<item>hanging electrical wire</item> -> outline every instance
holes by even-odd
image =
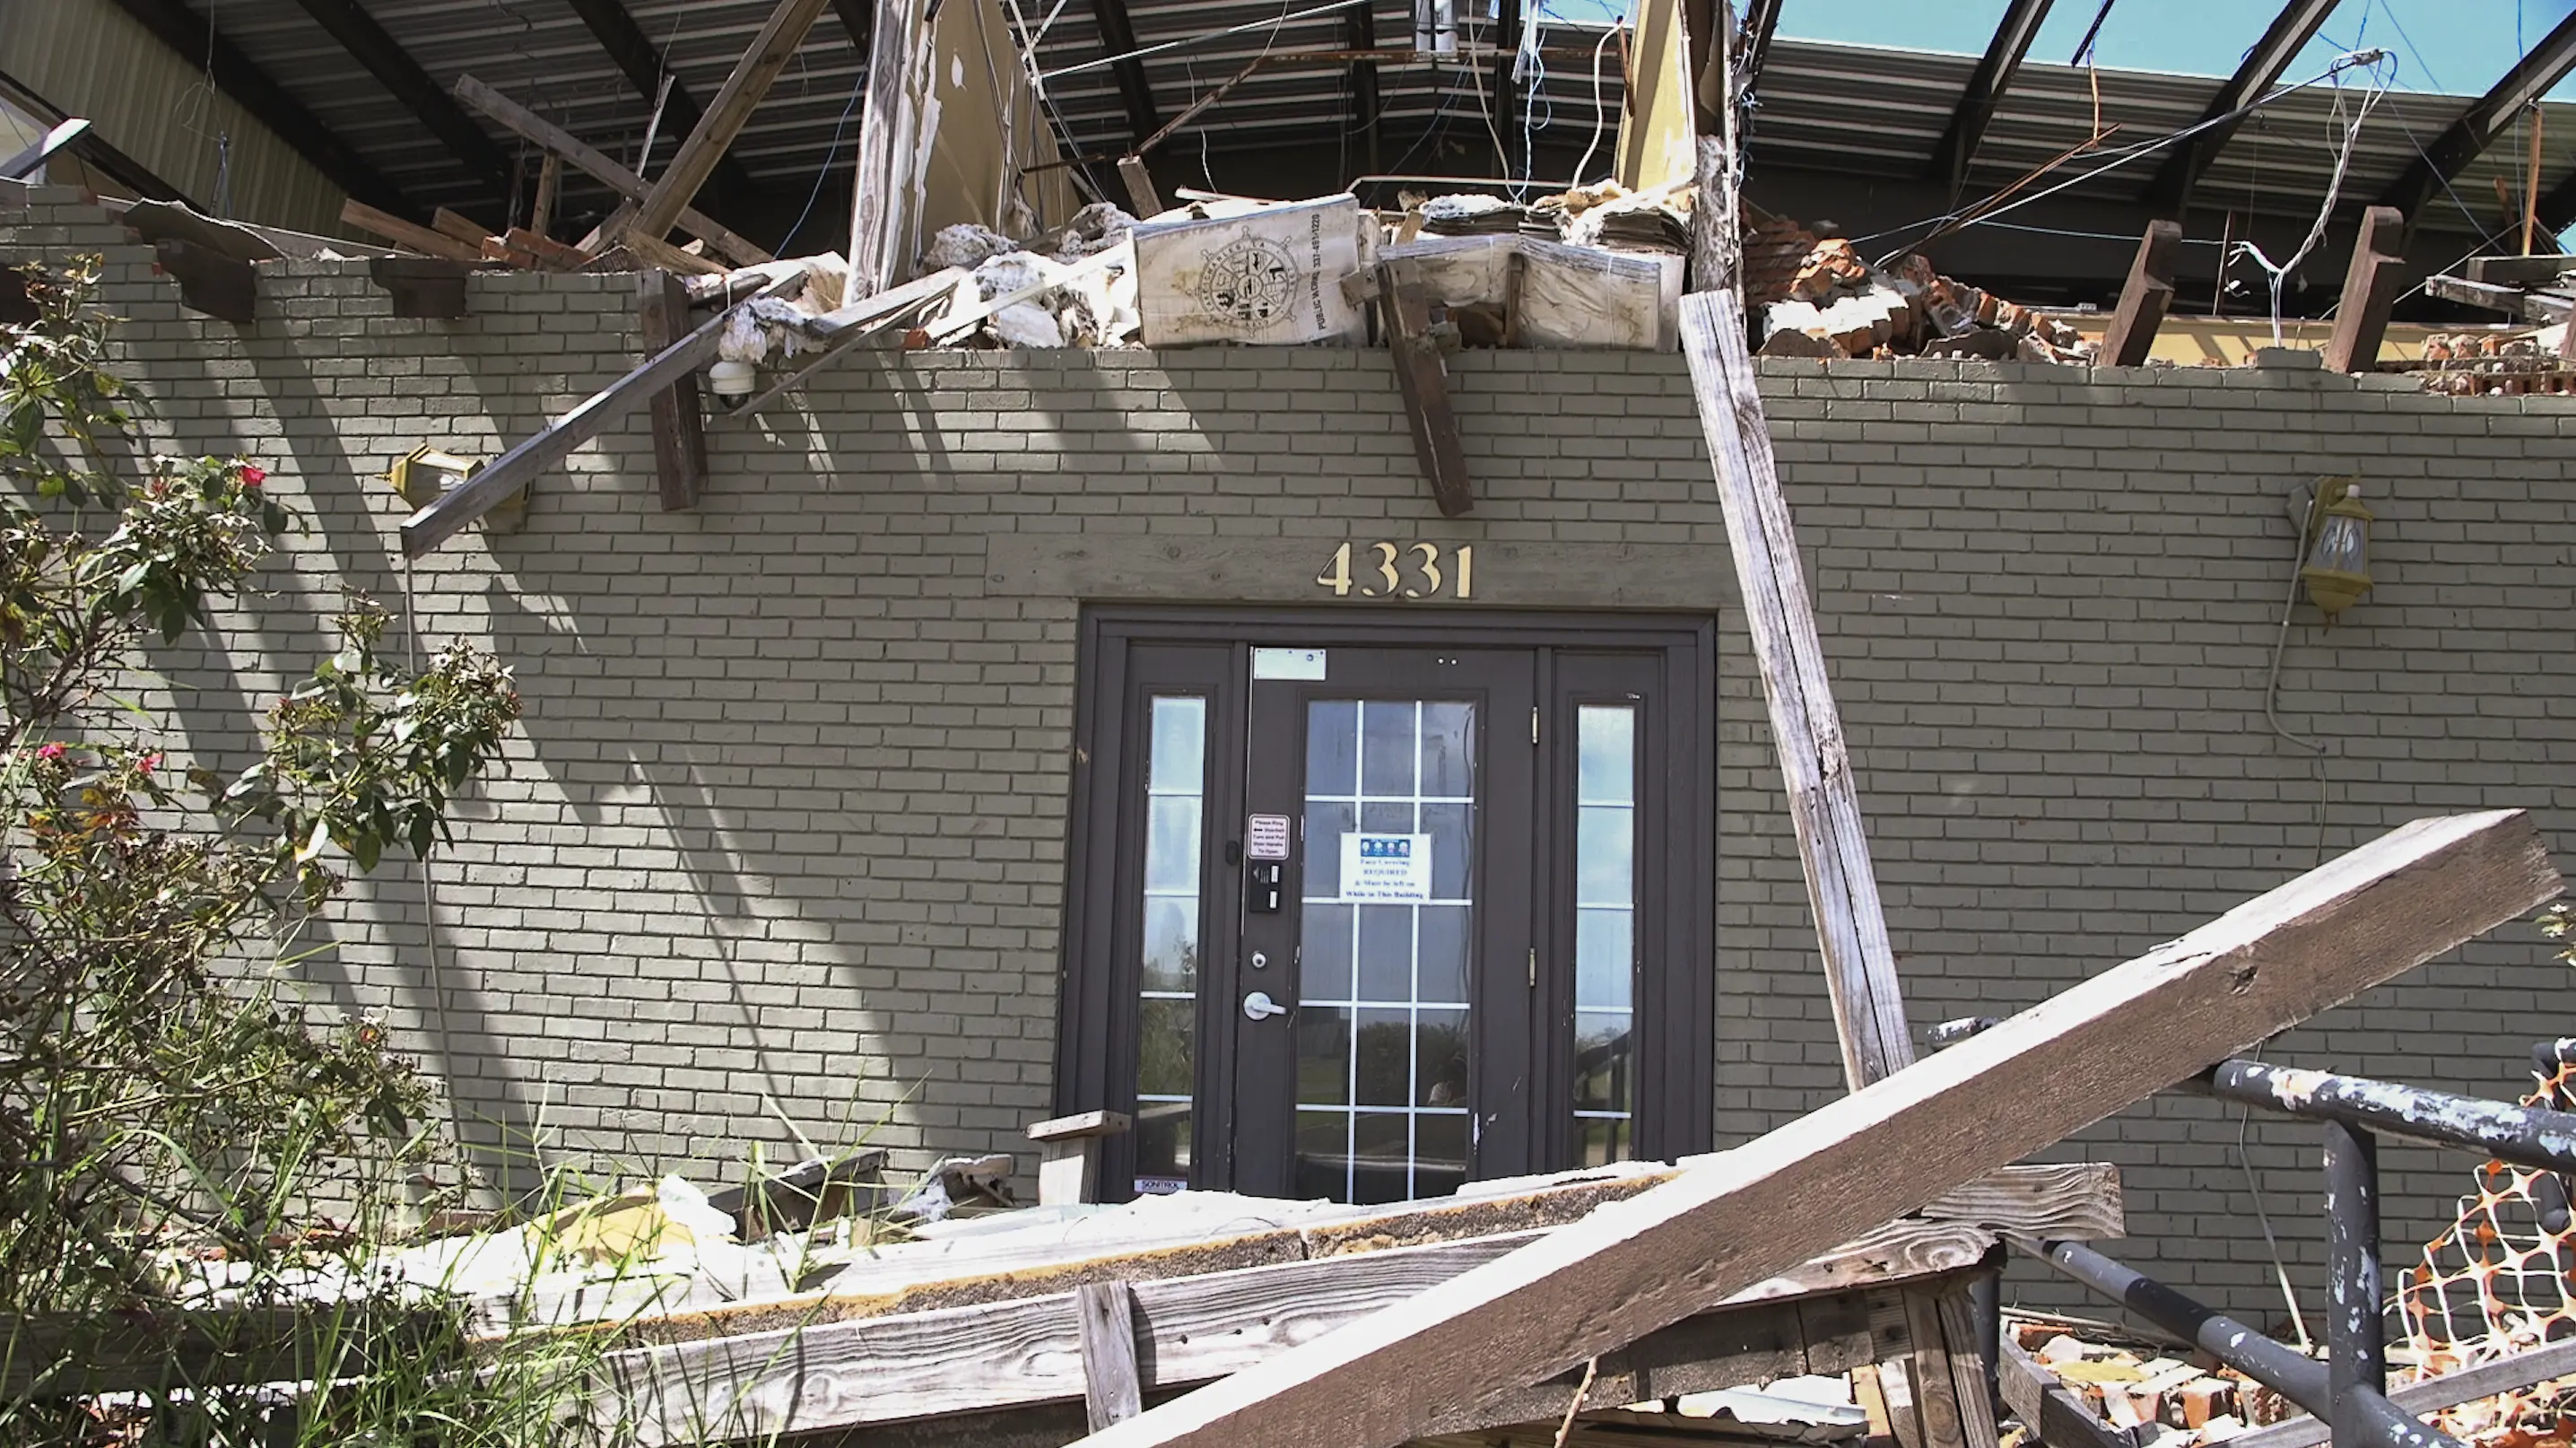
[[[1606,25],[1601,38],[1595,45],[1592,75],[1592,97],[1595,116],[1595,128],[1590,142],[1572,174],[1572,180],[1577,189],[1585,185],[1589,165],[1607,128],[1608,113],[1603,96],[1603,62],[1608,43],[1619,33],[1621,25]]]
[[[1255,20],[1218,30],[1139,47],[1116,55],[1105,56],[1045,72],[1042,79],[1049,80],[1086,72],[1266,27],[1273,27],[1351,8],[1369,0],[1328,0],[1322,4],[1271,20]]]
[[[2332,123],[2341,129],[2341,138],[2323,199],[2309,233],[2287,260],[2277,265],[2251,239],[2238,240],[2236,254],[2249,258],[2266,273],[2270,294],[2270,320],[2273,346],[2283,345],[2284,288],[2289,274],[2321,243],[2332,215],[2363,125],[2387,90],[2394,66],[2382,70],[2389,54],[2383,50],[2351,53],[2371,56],[2365,72],[2371,80],[2357,106],[2349,106],[2339,70],[2333,74]]]
[[[2386,59],[2385,51],[2368,51],[2341,56],[2319,75],[2273,91],[2231,111],[2112,152],[2105,162],[2058,184],[1978,215],[1976,224],[1987,224],[1994,217],[2017,210],[2094,180],[2133,161],[2163,149],[2216,126],[2229,125],[2304,89],[2330,80],[2357,65],[2375,65]],[[1953,211],[1891,227],[1853,239],[1856,245],[1939,226],[1957,219],[1962,213]],[[1883,266],[1895,260],[1907,248],[1899,247],[1874,264]]]

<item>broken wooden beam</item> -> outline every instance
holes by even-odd
[[[2356,240],[2323,363],[2327,370],[2344,373],[2375,371],[2389,316],[2404,272],[2404,215],[2394,207],[2374,206],[2366,210]]]
[[[546,151],[550,158],[560,157],[632,203],[650,195],[651,185],[626,167],[469,75],[460,77],[453,90],[459,100]],[[677,229],[699,238],[725,259],[746,267],[775,259],[767,252],[694,209],[683,206],[676,220]],[[532,222],[530,229],[542,232],[548,228]]]
[[[2104,365],[2139,366],[2145,363],[2174,293],[2173,275],[2183,231],[2178,222],[2160,219],[2148,223],[2100,349],[2099,360]]]
[[[432,229],[443,235],[464,245],[479,247],[486,238],[493,234],[491,229],[447,207],[439,207],[432,214]]]
[[[694,508],[702,496],[707,476],[707,451],[701,390],[695,371],[683,374],[653,395],[650,404],[651,427],[661,507],[667,511]],[[639,332],[646,350],[656,353],[677,343],[688,331],[689,304],[677,276],[659,269],[637,273]]]
[[[482,260],[479,245],[471,246],[350,198],[344,202],[340,215],[342,223],[382,237],[396,244],[430,256],[476,264]]]
[[[527,230],[542,236],[550,236],[552,222],[559,194],[563,157],[556,151],[550,149],[545,151],[534,190]]]
[[[390,295],[392,315],[398,318],[455,319],[468,314],[466,279],[475,268],[465,262],[438,258],[391,256],[370,259],[369,268],[370,279]]]
[[[2465,266],[2465,277],[2474,282],[2512,287],[2551,284],[2567,271],[2576,270],[2576,257],[2552,254],[2532,256],[2482,256],[2469,259]]]
[[[1721,290],[1687,295],[1681,305],[1681,337],[1744,602],[1745,622],[1764,684],[1774,742],[1818,932],[1848,1083],[1858,1090],[1912,1063],[1914,1054],[1853,778],[1847,742],[1829,686],[1819,633],[1777,470],[1746,338],[1742,301],[1732,292]]]
[[[625,231],[659,239],[674,226],[805,38],[827,0],[781,0],[646,196],[637,202],[637,210]]]
[[[1445,362],[1430,334],[1429,292],[1408,263],[1392,261],[1379,264],[1379,303],[1382,327],[1421,471],[1443,516],[1463,516],[1473,508],[1473,486],[1463,457],[1463,443],[1448,395]]]
[[[611,1352],[600,1361],[598,1409],[633,1427],[642,1445],[699,1443],[707,1404],[733,1404],[739,1418],[721,1425],[730,1436],[756,1438],[1088,1397],[1076,1282],[1053,1291],[980,1304],[842,1321],[790,1317],[791,1327]],[[1310,1339],[1416,1297],[1539,1238],[1525,1231],[1122,1284],[1131,1296],[1140,1390],[1149,1394],[1257,1368]],[[1802,1313],[1837,1293],[1878,1292],[1900,1282],[1976,1268],[1996,1238],[1964,1224],[1913,1221],[1893,1224],[1750,1288],[1706,1320],[1734,1319],[1716,1335],[1767,1336],[1795,1333]],[[1892,1296],[1873,1334],[1883,1342],[1904,1342],[1903,1314]],[[1693,1391],[1668,1373],[1654,1380],[1655,1391]],[[1699,1384],[1736,1387],[1749,1377]],[[1450,1404],[1462,1413],[1482,1405]]]
[[[405,554],[415,557],[450,537],[522,489],[608,425],[715,359],[730,310],[715,315],[533,436],[510,449],[484,469],[411,515],[400,527]],[[805,285],[800,272],[776,279],[755,297],[783,296]]]
[[[1158,215],[1165,209],[1156,189],[1152,175],[1140,155],[1130,154],[1119,159],[1116,169],[1127,192],[1132,212],[1140,220]]]
[[[2547,325],[2566,320],[2576,313],[2576,297],[2553,291],[2531,290],[2438,274],[2425,279],[2424,287],[2429,295],[2493,310],[2524,320]]]
[[[1086,1417],[1093,1433],[1137,1415],[1142,1409],[1131,1292],[1126,1282],[1083,1283],[1075,1292],[1080,1347],[1085,1383]]]
[[[258,287],[256,271],[248,262],[191,241],[165,238],[154,243],[157,268],[177,280],[183,304],[201,313],[238,324],[249,324],[254,320]]]
[[[2088,980],[1978,1036],[1826,1106],[1407,1303],[1093,1436],[1092,1448],[1145,1448],[1149,1445],[1388,1448],[1426,1431],[1439,1404],[1469,1404],[1579,1363],[1690,1315],[1819,1250],[1848,1223],[1909,1211],[1952,1185],[2065,1137],[2225,1057],[2243,1043],[2285,1029],[2555,898],[2561,882],[2528,815],[2503,810],[2418,821],[2296,878],[2180,938]]]
[[[1101,1152],[1106,1138],[1127,1133],[1132,1123],[1128,1115],[1120,1112],[1097,1110],[1035,1123],[1026,1130],[1029,1140],[1040,1143],[1044,1153],[1039,1168],[1039,1206],[1085,1204],[1096,1200]]]

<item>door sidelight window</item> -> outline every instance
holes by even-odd
[[[1207,701],[1202,697],[1157,695],[1149,703],[1142,949],[1136,1088],[1136,1184],[1139,1191],[1178,1191],[1190,1182],[1195,1025],[1202,959],[1200,882],[1204,876]]]
[[[1577,708],[1574,889],[1575,953],[1573,1097],[1578,1165],[1591,1166],[1632,1157],[1636,1088],[1634,1005],[1637,880],[1636,708],[1632,705],[1583,705]]]

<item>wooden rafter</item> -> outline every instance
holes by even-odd
[[[2482,154],[2534,103],[2576,69],[2576,14],[2568,15],[2481,98],[2469,106],[2417,158],[2381,197],[2381,203],[2419,219],[2432,197]]]
[[[698,123],[704,112],[684,84],[672,77],[666,101],[661,88],[669,71],[667,59],[620,0],[566,0],[647,106],[663,103],[661,136],[686,136]],[[747,194],[754,183],[749,173],[729,157],[720,160],[710,182],[718,199]],[[638,165],[649,165],[649,158],[641,158]]]
[[[180,0],[116,0],[117,5],[195,69],[206,72],[218,89],[350,195],[368,205],[409,219],[423,214],[408,196],[354,151],[233,43]]]
[[[2173,151],[2149,186],[2149,195],[2168,215],[2181,216],[2199,179],[2241,123],[2241,118],[2230,119],[2270,89],[2335,8],[2339,0],[2289,0],[2247,55],[2235,73],[2212,99],[2199,121],[2208,127]]]
[[[1930,179],[1948,186],[1954,198],[1960,192],[1987,127],[2049,9],[2052,0],[2011,0],[1952,114],[1929,168]]]
[[[624,230],[657,240],[675,224],[803,42],[823,7],[824,0],[780,0],[654,185]]]
[[[1088,1448],[1378,1448],[1428,1432],[1443,1406],[1472,1405],[1613,1351],[1820,1252],[1856,1221],[1880,1221],[1983,1171],[2055,1142],[2223,1058],[2239,1044],[2291,1026],[2548,902],[2562,884],[2530,817],[2516,810],[2422,820],[2376,840],[1863,1091],[1839,1099],[1643,1194],[1598,1208],[1582,1221],[1366,1319],[1092,1436]],[[1698,310],[1742,333],[1724,292],[1688,298],[1685,320]]]
[[[450,153],[468,172],[489,183],[506,206],[515,180],[511,158],[447,93],[398,41],[353,0],[298,0],[305,12],[446,146]]]
[[[1116,60],[1111,67],[1126,108],[1135,141],[1139,146],[1161,128],[1158,109],[1141,60],[1130,58]],[[1139,47],[1125,0],[1091,0],[1106,56],[1123,56]]]
[[[527,140],[580,169],[630,202],[640,201],[650,193],[650,184],[612,159],[467,74],[459,79],[454,91],[460,100]],[[677,227],[705,240],[710,248],[738,265],[755,265],[772,259],[768,253],[696,210],[684,207],[679,214]]]
[[[2173,275],[2183,231],[2180,223],[2160,218],[2148,223],[2102,345],[2099,360],[2106,365],[2137,366],[2145,363],[2173,295]]]

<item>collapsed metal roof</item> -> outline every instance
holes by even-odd
[[[469,72],[648,175],[666,158],[772,10],[774,0],[219,0],[117,0],[168,39],[212,29],[247,62],[217,81],[235,91],[267,84],[362,161],[405,210],[497,210],[525,151],[519,140],[472,116],[491,149],[464,146],[398,65],[347,42],[345,17],[326,30],[323,11],[354,11],[441,90]],[[1410,48],[1416,31],[1412,0],[1353,1],[1315,15],[1316,0],[1004,0],[1018,34],[1036,36],[1035,62],[1071,153],[1114,157],[1261,56],[1359,46]],[[1534,30],[1547,58],[1524,69],[1517,95],[1503,96],[1515,63],[1504,41],[1526,30],[1518,0],[1458,4],[1457,54],[1376,66],[1381,165],[1393,173],[1421,168],[1426,138],[1485,138],[1550,184],[1547,168],[1600,134],[1593,171],[1604,170],[1623,97],[1624,37],[1605,26],[1542,15]],[[1753,195],[1778,171],[1923,181],[1979,72],[1979,57],[1781,38],[1766,43],[1747,164]],[[1993,192],[2061,158],[2106,126],[2105,154],[2194,125],[2230,80],[2014,60],[1964,172],[1965,194]],[[839,0],[733,146],[704,200],[719,218],[754,196],[794,203],[844,182],[857,131],[868,0]],[[1187,123],[1165,147],[1228,153],[1295,147],[1311,161],[1324,146],[1345,178],[1361,170],[1353,66],[1272,64]],[[2229,133],[2199,179],[2199,204],[2278,218],[2314,216],[2333,166],[2335,89],[2319,84],[2271,100]],[[2475,104],[2474,97],[2387,93],[2362,129],[2341,195],[2349,205],[2383,199]],[[2481,143],[2414,218],[2419,227],[2471,236],[2506,225],[2495,181],[2520,189],[2520,146]],[[2541,167],[2550,210],[2576,213],[2576,114],[2546,125]],[[2160,153],[2083,183],[2068,195],[2136,203],[2156,176]],[[2576,64],[2576,21],[2534,47],[2534,61],[2558,77]],[[2276,30],[2306,10],[2318,21],[2333,5],[2294,1]],[[1149,53],[1109,65],[1112,35]],[[2081,156],[2049,176],[2050,186],[2100,163]],[[1776,5],[1753,5],[1754,25],[1776,18]],[[672,87],[655,119],[662,76]]]

